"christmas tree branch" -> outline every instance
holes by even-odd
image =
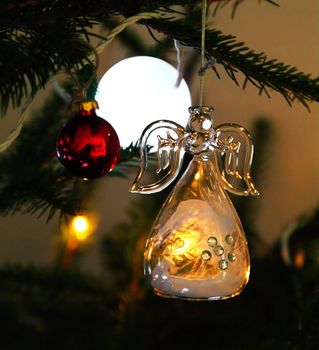
[[[1,74],[0,83],[1,111],[5,112],[11,100],[14,107],[20,105],[23,98],[36,93],[39,88],[43,88],[51,76],[63,69],[69,70],[73,69],[80,70],[87,61],[87,58],[91,52],[81,41],[81,36],[68,26],[64,25],[57,28],[54,26],[46,27],[46,30],[41,32],[35,31],[29,31],[16,33],[15,31],[7,32],[0,32],[0,70]]]
[[[273,59],[270,61],[264,53],[257,53],[250,49],[241,42],[237,42],[236,37],[224,34],[220,31],[215,29],[208,29],[206,35],[206,53],[207,57],[214,57],[217,63],[222,65],[230,78],[238,84],[236,77],[236,72],[241,71],[245,77],[243,88],[249,81],[258,88],[260,94],[264,93],[268,96],[268,88],[276,91],[283,95],[290,105],[296,99],[308,107],[307,102],[314,101],[319,102],[319,77],[311,79],[311,75],[300,72],[296,68]],[[182,20],[174,21],[160,21],[155,19],[146,21],[145,22],[152,27],[179,41],[184,45],[191,46],[200,50],[200,29],[199,27],[192,31],[189,31],[189,25]]]
[[[121,1],[109,0],[97,1],[85,0],[80,3],[73,1],[51,0],[44,2],[35,0],[26,2],[5,0],[0,6],[0,86],[1,108],[2,114],[6,111],[10,102],[15,106],[20,106],[22,99],[30,94],[34,95],[39,88],[43,88],[50,77],[62,69],[80,69],[91,53],[81,42],[95,37],[92,27],[98,24],[105,23],[110,16],[120,14],[127,17],[143,11],[162,13],[164,18],[145,20],[139,22],[165,34],[167,38],[176,39],[184,45],[200,49],[200,18],[196,12],[196,6],[193,1],[181,0],[151,2],[147,0],[127,0]],[[243,43],[237,42],[235,36],[227,35],[216,29],[209,29],[207,33],[207,57],[213,56],[218,64],[222,65],[230,78],[237,83],[237,72],[243,72],[245,79],[244,88],[249,81],[256,86],[261,94],[269,94],[268,90],[272,89],[282,94],[290,104],[296,99],[300,101],[307,107],[309,101],[319,101],[319,78],[311,78],[310,74],[299,72],[296,68],[274,60],[268,60],[264,53],[257,53],[247,47]],[[185,15],[177,14],[173,5],[185,6]],[[237,0],[233,0],[233,6],[239,4]],[[194,9],[189,16],[188,8]],[[177,21],[175,16],[183,17]]]
[[[218,10],[223,8],[230,4],[232,5],[232,18],[234,18],[236,12],[239,6],[240,5],[246,1],[247,0],[226,0],[222,1],[217,1],[213,10],[213,16],[216,16]],[[259,2],[261,2],[263,1],[273,5],[279,7],[279,4],[276,2],[272,0],[259,0]]]

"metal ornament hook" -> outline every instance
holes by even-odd
[[[99,66],[99,56],[97,51],[90,43],[83,40],[78,40],[78,43],[83,46],[92,51],[92,58],[91,60],[93,68],[92,72],[89,77],[85,82],[80,82],[80,80],[76,73],[77,72],[73,72],[70,70],[65,70],[67,74],[71,77],[77,87],[73,101],[76,102],[85,100],[87,97],[87,91],[93,82],[97,75],[97,70]],[[92,63],[95,61],[95,64]]]

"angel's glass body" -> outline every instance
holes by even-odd
[[[204,299],[209,300],[229,298],[241,292],[248,281],[250,268],[247,244],[242,226],[230,200],[218,181],[216,174],[210,162],[194,159],[166,201],[153,226],[150,237],[147,242],[144,256],[145,266],[145,274],[148,278],[156,294],[167,297],[175,297],[189,299]]]
[[[187,169],[170,194],[157,217],[146,245],[144,256],[144,264],[145,274],[149,280],[156,294],[166,297],[193,300],[214,300],[230,298],[240,293],[248,282],[250,270],[250,261],[246,238],[239,218],[225,190],[238,195],[258,195],[250,176],[250,171],[253,149],[249,133],[241,126],[233,124],[225,124],[213,129],[212,107],[190,107],[191,115],[186,129],[173,122],[163,120],[150,124],[142,134],[140,148],[142,161],[139,173],[131,188],[131,192],[146,193],[155,193],[168,186],[180,172],[184,151],[194,155]],[[141,186],[140,183],[147,165],[146,145],[150,134],[160,127],[171,130],[178,136],[174,139],[167,131],[167,138],[159,137],[158,153],[159,165],[158,172],[169,169],[161,180],[149,185]],[[239,169],[239,151],[244,149],[241,175]],[[245,185],[239,187],[238,181]]]

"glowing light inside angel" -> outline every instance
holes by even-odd
[[[188,119],[187,109],[191,104],[191,97],[189,89],[185,81],[183,79],[178,89],[175,85],[177,80],[178,74],[177,70],[172,66],[166,62],[157,58],[144,56],[138,56],[129,58],[121,61],[108,70],[99,82],[96,98],[99,104],[99,115],[107,119],[117,131],[122,146],[126,147],[132,142],[137,141],[146,125],[156,120],[163,119],[172,119],[185,126]],[[157,140],[153,140],[153,145],[157,144]]]

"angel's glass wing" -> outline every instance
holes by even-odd
[[[135,193],[143,193],[147,194],[159,192],[173,182],[177,176],[181,168],[184,154],[184,144],[187,134],[185,128],[172,121],[164,120],[160,120],[152,123],[146,127],[141,136],[139,146],[141,159],[140,168],[137,176],[131,187],[130,192]],[[167,171],[161,179],[154,183],[146,185],[141,185],[142,178],[148,165],[147,154],[148,144],[148,140],[155,131],[161,131],[166,130],[166,136],[164,137],[157,134],[158,144],[157,153],[158,167],[156,171],[158,174],[167,169]],[[176,138],[172,136],[176,134]]]
[[[223,124],[215,128],[216,134],[220,148],[220,152],[214,152],[216,167],[220,174],[222,184],[225,189],[234,194],[247,196],[251,194],[255,196],[259,194],[251,178],[251,166],[253,155],[253,146],[250,134],[244,127],[236,124]]]

